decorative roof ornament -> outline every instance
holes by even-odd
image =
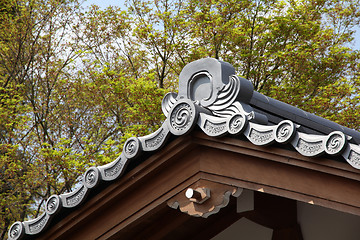
[[[171,134],[177,136],[189,133],[196,125],[207,135],[216,137],[226,135],[237,135],[242,134],[251,142],[256,145],[263,146],[275,143],[292,145],[296,151],[305,156],[313,157],[325,154],[332,156],[342,156],[353,168],[360,169],[360,133],[278,101],[267,97],[255,91],[251,82],[235,75],[235,69],[228,63],[210,58],[205,58],[193,62],[186,65],[180,74],[178,94],[174,93],[166,94],[162,102],[162,110],[166,119],[158,130],[147,136],[129,138],[125,143],[122,154],[115,161],[102,166],[89,168],[85,173],[81,184],[74,192],[51,196],[46,203],[46,211],[40,216],[32,220],[21,222],[15,222],[10,228],[8,234],[9,240],[17,240],[38,234],[44,230],[61,209],[67,209],[76,207],[84,201],[91,190],[101,182],[109,182],[121,177],[130,161],[140,156],[142,152],[151,152],[159,149],[164,145]]]

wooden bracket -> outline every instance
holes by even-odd
[[[199,180],[173,197],[167,201],[168,206],[175,209],[179,208],[181,212],[187,213],[191,216],[207,218],[209,216],[218,212],[222,208],[226,206],[229,202],[230,196],[239,197],[243,189],[237,187],[214,182],[205,180]]]

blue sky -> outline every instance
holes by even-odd
[[[359,50],[360,50],[360,27],[358,27],[356,32],[355,35],[355,45],[354,47]]]
[[[114,6],[118,6],[122,8],[124,8],[124,6],[125,0],[88,0],[84,2],[83,6],[85,7],[95,4],[101,7],[101,8],[105,8],[111,5]],[[355,39],[354,48],[360,50],[360,27],[358,27],[356,32],[355,35]]]
[[[111,5],[114,6],[124,7],[125,0],[86,0],[83,5],[84,7],[89,6],[93,4],[100,6],[101,8],[105,8]]]

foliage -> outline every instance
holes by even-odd
[[[356,0],[337,1],[329,0],[314,1],[302,0],[281,1],[245,0],[127,0],[127,9],[112,7],[102,9],[94,5],[85,10],[77,0],[12,0],[0,2],[0,218],[0,239],[4,239],[9,225],[15,221],[35,217],[41,213],[45,200],[52,195],[71,191],[83,172],[91,165],[101,165],[114,160],[121,151],[122,145],[127,138],[134,135],[146,135],[156,130],[164,119],[160,107],[161,100],[166,91],[174,91],[180,71],[187,63],[203,57],[212,57],[226,61],[234,65],[238,74],[252,81],[256,90],[267,95],[360,131],[360,105],[359,50],[351,49],[355,27],[360,23],[360,3]]]
[[[38,172],[31,163],[23,161],[23,152],[18,144],[19,140],[18,132],[27,131],[25,124],[27,118],[23,115],[26,109],[21,103],[23,98],[18,94],[19,87],[9,82],[6,87],[0,87],[0,177],[0,229],[3,230],[16,219],[21,219],[32,212],[29,208],[29,204],[33,203],[32,195],[39,186],[30,179],[35,179]],[[1,86],[4,86],[5,78],[0,78]],[[4,237],[5,231],[0,231],[2,239]]]
[[[275,1],[250,0],[246,1],[212,0],[203,1],[193,0],[186,1],[176,0],[147,1],[131,0],[129,4],[129,9],[135,19],[135,36],[141,39],[148,50],[147,54],[155,65],[159,83],[171,83],[185,64],[203,57],[212,57],[229,62],[235,66],[238,74],[252,81],[256,90],[267,95],[352,128],[359,129],[359,121],[356,117],[360,109],[356,95],[359,91],[359,51],[351,48],[355,26],[359,25],[360,1]]]
[[[90,24],[97,27],[101,27],[95,18],[91,19],[91,13],[87,13],[85,20],[77,1],[64,1],[36,0],[23,2],[14,0],[7,3],[1,16],[0,46],[0,70],[1,74],[0,97],[0,172],[1,176],[0,189],[0,240],[5,237],[7,228],[15,221],[35,217],[40,214],[47,198],[52,195],[71,191],[87,168],[92,165],[102,165],[115,159],[121,150],[126,137],[136,132],[145,135],[157,128],[162,118],[159,102],[164,94],[164,90],[157,87],[153,72],[143,73],[140,69],[136,70],[136,61],[126,69],[123,58],[127,61],[126,55],[110,55],[115,50],[108,40],[119,36],[122,25],[114,10],[113,20],[104,16],[104,23],[113,26],[117,21],[119,26],[111,33],[98,36],[94,35],[93,40],[89,34],[103,33],[91,28]],[[76,23],[84,23],[80,30]],[[104,50],[110,54],[100,55]],[[135,54],[127,53],[132,59]]]

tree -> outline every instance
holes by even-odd
[[[23,136],[22,132],[28,131],[25,123],[27,117],[23,115],[27,109],[22,104],[22,98],[19,94],[19,86],[15,86],[11,83],[6,83],[6,78],[2,77],[0,80],[0,143],[0,228],[0,239],[4,238],[8,226],[16,219],[24,219],[25,215],[30,214],[29,204],[33,203],[32,194],[39,186],[36,182],[31,181],[37,173],[37,170],[31,163],[23,161],[24,157],[21,148],[18,144]]]
[[[64,33],[70,21],[70,17],[65,17],[66,13],[73,11],[72,2],[40,1],[2,1],[0,21],[1,26],[0,37],[0,69],[1,77],[0,100],[0,110],[2,115],[0,126],[2,133],[0,145],[2,149],[0,158],[1,184],[1,227],[0,231],[2,240],[6,233],[6,229],[15,219],[23,220],[29,216],[35,216],[39,213],[37,203],[50,194],[51,182],[57,176],[51,176],[50,166],[49,162],[40,162],[43,158],[43,148],[54,143],[49,132],[49,121],[52,110],[52,100],[50,96],[59,77],[72,56],[71,52],[67,57],[61,49],[64,41]],[[48,170],[47,175],[43,172],[44,168]]]
[[[232,0],[127,0],[127,10],[114,7],[104,9],[94,6],[85,11],[77,0],[56,1],[52,0],[12,0],[0,2],[0,174],[0,224],[0,239],[4,238],[7,228],[13,221],[36,217],[43,211],[43,204],[50,195],[71,191],[89,166],[101,165],[114,160],[121,151],[123,142],[132,135],[143,136],[156,130],[164,119],[160,109],[160,102],[166,91],[175,91],[180,70],[189,62],[205,57],[212,57],[226,61],[235,66],[237,74],[251,80],[257,91],[360,131],[359,64],[360,52],[351,48],[354,32],[353,27],[359,24],[360,2],[355,0],[339,1],[326,0],[318,1],[298,0],[294,1]]]
[[[204,1],[191,0],[187,1],[174,1],[160,0],[158,1],[132,1],[131,9],[137,9],[136,16],[141,17],[142,21],[150,24],[138,25],[137,31],[143,33],[142,39],[150,39],[153,44],[144,43],[147,47],[152,46],[156,49],[163,49],[163,40],[158,37],[157,41],[153,36],[162,36],[165,40],[169,39],[163,20],[165,16],[178,11],[182,20],[173,23],[172,27],[176,29],[184,44],[178,43],[184,50],[175,58],[183,60],[180,66],[188,62],[204,57],[212,57],[229,62],[234,65],[238,74],[246,78],[252,82],[256,90],[267,95],[352,128],[359,129],[359,122],[356,117],[359,107],[357,96],[359,89],[359,51],[351,48],[355,26],[359,25],[360,7],[360,1],[345,1],[264,1],[260,0],[252,1],[221,1],[210,0]],[[160,11],[158,6],[172,6],[165,10]],[[164,59],[161,54],[157,54],[160,59]]]
[[[78,1],[56,1],[48,0],[18,1],[14,0],[7,3],[5,10],[1,16],[0,46],[0,69],[1,73],[0,110],[4,118],[0,119],[1,140],[0,171],[1,175],[0,190],[1,199],[0,206],[1,216],[0,239],[3,239],[10,224],[17,220],[21,221],[38,216],[43,210],[46,199],[52,195],[71,191],[88,167],[94,165],[102,165],[115,159],[120,152],[126,137],[134,132],[145,135],[157,128],[162,118],[159,104],[153,102],[160,102],[165,92],[156,86],[153,73],[141,71],[141,64],[137,70],[136,61],[132,62],[136,51],[129,48],[125,49],[133,52],[123,52],[117,55],[111,54],[113,45],[109,44],[107,37],[119,36],[120,28],[126,29],[121,21],[111,34],[98,36],[90,37],[91,32],[85,30],[98,19],[92,19],[89,12],[84,20]],[[109,19],[103,14],[104,25],[112,26],[118,18]],[[105,47],[108,54],[102,54]],[[78,22],[85,24],[79,28]]]
[[[157,77],[150,64],[151,60],[147,54],[147,50],[143,48],[140,41],[132,37],[133,26],[134,22],[127,12],[125,12],[118,8],[109,8],[105,10],[101,10],[96,6],[92,6],[88,12],[81,14],[80,20],[75,27],[79,51],[85,52],[81,57],[81,62],[76,65],[80,70],[75,73],[76,82],[83,87],[84,94],[88,94],[93,99],[88,99],[87,102],[93,102],[93,107],[102,107],[98,110],[101,116],[105,117],[106,121],[112,123],[111,128],[111,134],[117,141],[124,142],[124,134],[135,127],[138,130],[132,133],[136,135],[146,134],[155,131],[163,117],[159,105],[165,92],[164,89],[156,87]]]

